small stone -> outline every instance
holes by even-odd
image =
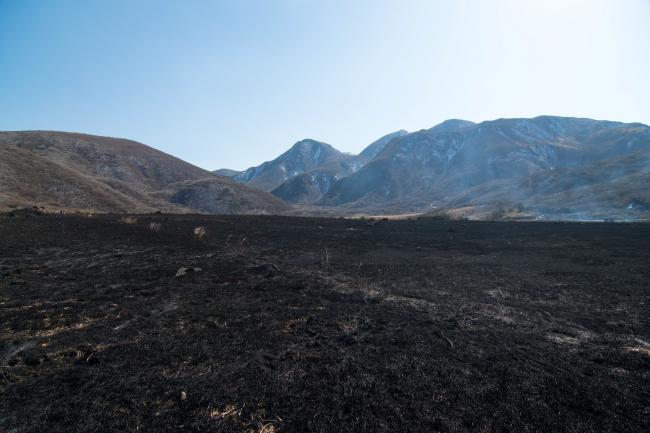
[[[194,229],[194,235],[197,239],[201,239],[207,235],[207,228],[204,226],[199,226]]]
[[[177,271],[175,275],[176,277],[185,276],[183,275],[194,273],[198,273],[202,271],[202,268],[196,267],[182,267],[177,270]]]
[[[250,271],[257,274],[261,274],[266,276],[270,276],[278,274],[281,271],[277,265],[270,263],[265,264],[258,265],[247,267]]]

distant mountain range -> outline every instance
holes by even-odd
[[[268,191],[288,202],[308,204],[324,210],[333,208],[344,214],[382,214],[425,213],[484,218],[495,216],[530,218],[588,219],[595,218],[638,218],[650,211],[650,128],[643,124],[548,116],[542,116],[530,119],[501,119],[476,123],[456,119],[448,120],[432,128],[411,133],[400,131],[388,135],[369,146],[357,156],[346,156],[357,163],[352,170],[333,173],[316,164],[286,176],[285,182]],[[247,169],[246,173],[263,173],[268,166],[284,164],[288,152],[271,162]],[[236,175],[234,179],[251,184],[249,178]]]
[[[476,218],[569,219],[645,219],[650,212],[650,128],[642,124],[547,116],[530,119],[502,119],[477,123],[452,119],[428,129],[410,133],[402,130],[387,135],[370,144],[358,155],[342,153],[328,144],[309,139],[301,140],[275,159],[243,171],[223,169],[211,173],[139,143],[126,140],[58,132],[0,132],[0,209],[39,203],[54,207],[103,211],[149,211],[227,213],[281,213],[334,215],[427,213],[433,215]]]
[[[287,151],[275,159],[241,172],[225,169],[218,170],[212,173],[228,176],[235,180],[263,190],[268,191],[287,202],[297,204],[312,204],[317,202],[329,191],[330,187],[340,180],[355,173],[378,154],[391,139],[406,135],[407,131],[397,131],[383,137],[369,145],[358,155],[353,155],[340,152],[328,144],[309,139],[303,140],[296,143]]]

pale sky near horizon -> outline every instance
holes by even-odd
[[[73,131],[135,139],[210,170],[224,167],[242,169],[276,157],[303,137],[328,142],[343,151],[356,153],[382,135],[402,128],[412,131],[430,127],[450,117],[478,121],[504,117],[530,117],[545,114],[650,123],[650,0],[393,0],[232,0],[228,1],[98,0],[0,0],[0,130],[40,129]]]

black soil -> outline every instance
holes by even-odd
[[[512,223],[431,221],[373,221],[271,217],[145,216],[0,216],[0,430],[4,432],[396,432],[650,432],[650,224]],[[200,239],[192,235],[196,226],[205,226],[207,234]]]

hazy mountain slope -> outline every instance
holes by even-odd
[[[405,130],[401,130],[388,134],[384,136],[367,146],[359,155],[369,161],[374,158],[377,154],[381,152],[388,143],[395,138],[401,137],[409,133]]]
[[[355,156],[343,154],[328,144],[309,139],[305,139],[296,143],[287,151],[274,160],[266,162],[256,167],[252,167],[234,176],[233,179],[265,191],[272,191],[288,179],[313,170],[319,168],[324,171],[332,172],[345,171],[353,171],[362,165]]]
[[[614,206],[613,202],[605,198],[614,190],[620,195],[639,188],[631,184],[631,180],[643,178],[645,164],[633,164],[625,157],[637,154],[638,160],[643,160],[642,154],[650,149],[650,129],[644,125],[582,119],[542,116],[532,119],[503,119],[475,124],[459,121],[446,122],[431,129],[415,132],[393,140],[373,160],[356,173],[335,183],[319,203],[326,205],[342,206],[361,210],[383,208],[400,211],[425,210],[434,206],[464,206],[479,203],[516,202],[537,203],[541,206],[572,207],[569,191],[580,192],[580,188],[588,187],[589,194],[584,191],[573,200],[576,208],[586,208],[584,197],[588,195],[594,204],[601,196],[606,206]],[[555,179],[553,185],[566,185],[562,194],[543,189],[545,179]],[[609,182],[596,182],[596,172],[603,179]]]
[[[352,174],[359,170],[366,162],[365,158],[358,156],[342,154],[342,157],[322,164],[303,173],[291,177],[274,189],[271,193],[287,202],[301,204],[309,204],[314,203],[320,199],[329,189],[335,182]]]
[[[349,174],[340,170],[316,170],[301,174],[288,179],[270,193],[289,203],[309,204],[318,201],[340,177]]]
[[[538,215],[575,213],[587,216],[625,214],[650,211],[650,149],[621,157],[593,162],[576,167],[556,169],[549,172],[541,171],[517,182],[502,180],[483,184],[466,190],[447,204],[451,207],[496,205],[504,207],[519,206],[529,210],[536,210]]]
[[[460,147],[463,139],[463,132],[475,124],[465,121],[449,120],[428,130],[417,131],[391,140],[384,149],[359,171],[333,185],[321,202],[328,205],[339,205],[359,200],[363,198],[371,202],[382,202],[413,194],[421,188],[424,182],[430,181],[435,176],[439,176]]]
[[[225,168],[212,171],[213,174],[231,178],[241,173],[240,171]]]
[[[0,207],[5,208],[28,205],[45,205],[57,209],[80,209],[107,212],[139,212],[157,210],[180,212],[193,210],[207,212],[211,209],[218,209],[221,213],[257,212],[273,212],[281,208],[277,198],[216,175],[145,145],[128,140],[72,133],[43,131],[27,131],[23,132],[0,132]],[[185,206],[184,200],[169,201],[181,189],[187,190],[188,182],[206,180],[194,189],[209,185],[210,194],[201,194],[187,201],[193,206]]]
[[[320,200],[337,181],[356,172],[379,153],[393,139],[406,135],[407,131],[401,130],[382,137],[369,145],[357,156],[342,154],[338,157],[289,178],[270,192],[288,202],[300,204],[311,204]]]

